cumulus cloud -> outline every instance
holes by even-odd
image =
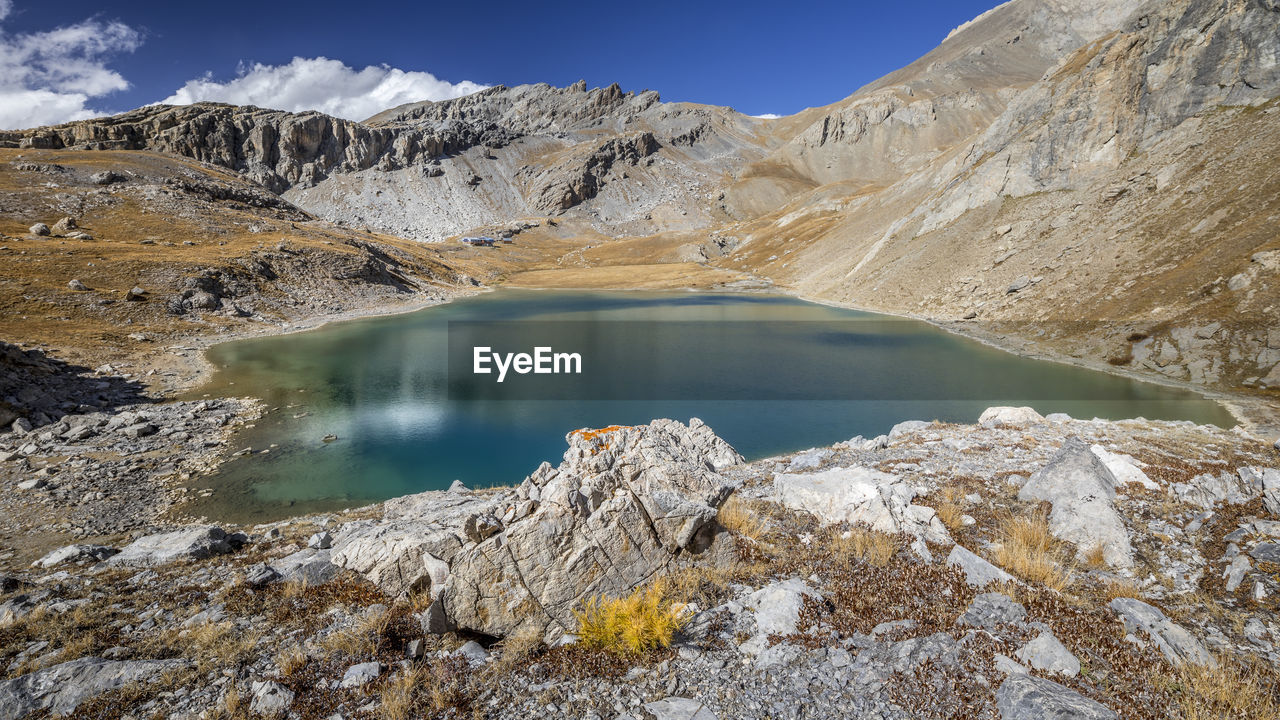
[[[215,101],[293,111],[317,110],[330,115],[358,121],[400,104],[428,100],[445,100],[477,92],[489,86],[466,81],[453,84],[425,72],[406,71],[384,65],[356,70],[340,61],[323,57],[309,58],[295,57],[286,65],[255,64],[241,67],[236,78],[220,83],[209,76],[189,81],[179,90],[161,102],[165,104],[186,104],[202,101]]]
[[[766,114],[754,115],[752,117],[760,119],[778,119],[782,117],[781,115],[770,113],[764,113]]]
[[[111,56],[135,50],[142,42],[141,33],[122,23],[90,19],[78,23],[42,32],[10,34],[0,25],[0,128],[24,128],[88,118],[102,114],[88,106],[92,101],[113,92],[129,88],[129,82],[105,64]],[[13,9],[12,0],[0,0],[0,23],[7,19]]]

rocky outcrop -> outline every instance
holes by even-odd
[[[110,565],[125,566],[156,566],[183,560],[196,560],[230,552],[245,542],[246,538],[242,535],[229,535],[221,528],[210,526],[195,526],[171,532],[145,536],[124,547],[119,553],[110,557],[107,561]]]
[[[1073,437],[1063,445],[1062,450],[1042,468],[1034,473],[1018,492],[1018,499],[1024,501],[1046,501],[1052,504],[1049,519],[1050,531],[1054,536],[1075,544],[1079,558],[1100,547],[1106,563],[1123,570],[1133,566],[1133,552],[1125,522],[1114,505],[1116,478],[1085,443]]]
[[[553,212],[566,210],[596,196],[609,173],[617,163],[634,166],[657,151],[659,146],[652,133],[644,132],[633,136],[610,139],[587,153],[584,159],[573,154],[541,172],[533,179],[530,195],[534,209],[544,212]]]
[[[575,629],[573,613],[585,598],[599,594],[616,596],[659,576],[677,554],[704,552],[714,541],[716,511],[733,488],[718,471],[741,461],[740,456],[696,418],[687,426],[671,420],[654,420],[650,425],[574,431],[567,436],[569,447],[558,469],[545,464],[522,483],[512,504],[501,511],[502,531],[467,547],[451,559],[449,583],[443,596],[446,615],[459,627],[492,635],[503,635],[522,627],[534,627],[552,636]]]
[[[71,715],[80,704],[97,695],[138,683],[143,683],[161,673],[185,665],[183,660],[114,661],[87,656],[15,678],[0,682],[0,720],[16,720],[45,709],[54,716]]]
[[[928,542],[950,544],[950,535],[932,508],[911,503],[917,493],[916,489],[904,479],[869,468],[850,467],[809,474],[778,474],[774,481],[774,497],[782,506],[811,513],[824,523],[847,523],[866,526],[873,530],[889,533],[903,533]]]
[[[1116,598],[1109,603],[1111,608],[1120,618],[1129,633],[1140,633],[1154,643],[1169,662],[1174,664],[1187,663],[1213,666],[1215,662],[1202,643],[1184,628],[1171,620],[1160,609],[1134,598]]]
[[[695,418],[687,426],[671,420],[656,420],[648,425],[574,431],[566,437],[569,447],[559,468],[545,463],[514,490],[495,494],[473,493],[461,487],[445,492],[430,492],[386,502],[384,519],[347,524],[335,534],[330,559],[335,565],[356,571],[393,596],[425,592],[436,602],[441,624],[499,637],[526,626],[554,635],[575,629],[574,612],[588,595],[620,595],[662,573],[677,555],[707,551],[715,539],[715,512],[732,488],[718,471],[742,461],[740,455]]]
[[[996,693],[996,705],[999,711],[1001,720],[1114,720],[1119,717],[1114,711],[1064,686],[1049,680],[1025,674],[1012,674],[1003,682]]]

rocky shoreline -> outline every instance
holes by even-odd
[[[368,508],[245,528],[186,526],[117,547],[82,544],[60,549],[25,569],[8,562],[0,605],[0,718],[53,714],[200,717],[583,717],[606,718],[999,717],[1161,718],[1211,710],[1214,717],[1260,717],[1279,706],[1280,625],[1275,623],[1280,535],[1280,479],[1276,448],[1241,431],[1177,422],[1080,420],[1018,408],[992,408],[974,425],[902,422],[883,435],[748,463],[698,421],[574,431],[560,466],[543,465],[513,487],[474,491],[461,486],[400,498]],[[578,636],[583,601],[658,585],[681,617],[670,648],[633,655],[595,646]],[[1235,691],[1234,706],[1220,708],[1199,677]]]

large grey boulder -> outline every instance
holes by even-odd
[[[124,547],[120,552],[106,560],[109,565],[156,566],[180,560],[202,559],[231,552],[238,543],[222,529],[214,526],[195,526],[171,532],[145,536]]]
[[[1032,408],[1024,406],[1019,407],[1001,406],[987,408],[979,417],[979,424],[988,427],[1019,427],[1042,422],[1046,419]]]
[[[136,683],[144,683],[161,672],[186,664],[182,660],[115,661],[94,657],[87,657],[60,664],[0,682],[0,720],[17,720],[44,709],[54,716],[70,715],[83,702],[97,695]]]
[[[1039,636],[1028,642],[1015,653],[1018,659],[1037,670],[1065,675],[1069,677],[1075,677],[1080,672],[1080,661],[1050,632],[1042,632]]]
[[[951,539],[947,530],[932,508],[911,503],[917,494],[915,487],[902,478],[869,468],[855,466],[805,474],[777,474],[774,481],[774,497],[777,502],[788,508],[809,512],[824,524],[845,523],[864,525],[874,530],[890,533],[905,533],[934,543],[951,544]]]
[[[957,544],[953,547],[946,560],[948,566],[957,567],[965,573],[967,584],[978,587],[982,587],[994,582],[1012,582],[1016,579],[1010,574],[981,557]]]
[[[286,582],[301,582],[311,586],[323,585],[334,579],[341,569],[331,561],[331,551],[306,548],[272,562],[269,567]]]
[[[1121,618],[1127,631],[1131,633],[1142,632],[1153,641],[1165,657],[1172,663],[1191,663],[1199,665],[1214,666],[1215,662],[1202,643],[1184,628],[1175,623],[1157,608],[1134,598],[1116,598],[1111,601],[1110,606]]]
[[[1034,473],[1019,491],[1018,499],[1025,502],[1048,501],[1053,505],[1049,518],[1050,531],[1054,536],[1075,544],[1078,556],[1082,558],[1095,548],[1101,547],[1105,561],[1114,568],[1127,569],[1133,567],[1133,552],[1128,532],[1123,519],[1115,508],[1116,478],[1087,444],[1077,438],[1070,438],[1044,467]]]
[[[448,583],[441,598],[447,615],[456,627],[492,635],[505,635],[520,627],[542,630],[550,640],[577,627],[573,614],[589,596],[623,594],[663,573],[676,554],[704,551],[714,541],[716,511],[734,487],[717,471],[742,461],[740,455],[695,418],[686,426],[673,420],[656,420],[648,425],[574,431],[566,437],[569,447],[558,469],[544,464],[516,490],[516,502],[493,509],[505,528],[480,542],[470,541],[448,559]]]
[[[996,692],[996,704],[1002,720],[1114,720],[1119,717],[1114,711],[1078,693],[1052,681],[1030,675],[1016,673],[1008,676]]]

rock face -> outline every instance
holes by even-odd
[[[1050,530],[1053,535],[1076,545],[1078,556],[1082,557],[1095,548],[1102,547],[1105,562],[1114,567],[1125,569],[1133,567],[1133,554],[1128,531],[1114,504],[1116,478],[1086,443],[1071,437],[1046,466],[1035,472],[1019,491],[1018,499],[1025,502],[1046,501],[1053,503],[1049,518]]]
[[[183,661],[114,661],[91,657],[87,657],[60,664],[0,683],[0,720],[17,720],[41,710],[47,710],[54,716],[70,715],[83,702],[102,693],[145,681],[166,670],[183,665]]]
[[[444,610],[457,627],[492,635],[504,635],[524,625],[554,635],[575,629],[573,614],[584,598],[597,594],[620,595],[660,574],[677,553],[704,551],[713,541],[715,513],[732,488],[717,471],[742,460],[735,451],[696,418],[687,427],[672,420],[656,420],[646,426],[574,431],[567,436],[569,447],[558,469],[544,464],[518,489],[519,496],[540,498],[521,501],[501,514],[509,520],[503,532],[463,548],[449,561],[449,580],[443,596]]]
[[[244,541],[242,537],[230,536],[220,528],[209,526],[196,526],[172,532],[146,536],[135,541],[110,558],[107,562],[113,565],[140,566],[150,566],[166,564],[179,560],[201,559],[230,552]]]
[[[1205,647],[1188,631],[1171,620],[1159,609],[1134,598],[1115,598],[1109,606],[1118,614],[1130,632],[1141,632],[1153,641],[1169,661],[1174,664],[1187,662],[1211,666],[1215,664]]]
[[[510,222],[515,218],[561,213],[589,203],[596,212],[577,213],[577,217],[608,234],[659,227],[690,229],[708,224],[713,218],[703,199],[722,174],[763,153],[764,139],[755,137],[761,121],[725,108],[663,104],[656,92],[624,93],[617,85],[589,90],[582,84],[561,88],[541,84],[490,88],[460,99],[404,105],[359,123],[314,112],[295,113],[209,103],[180,106],[152,106],[112,117],[17,132],[0,132],[0,147],[152,150],[184,156],[233,170],[318,216],[413,238],[437,240],[485,225]],[[662,150],[662,171],[651,170]]]
[[[1104,706],[1052,681],[1025,674],[1011,674],[1001,685],[995,694],[1001,720],[1116,720],[1117,714]]]
[[[774,483],[774,498],[788,508],[809,512],[825,523],[847,523],[865,525],[874,530],[890,533],[904,533],[935,543],[950,544],[950,535],[932,508],[912,503],[917,491],[905,480],[876,470],[860,467],[849,467],[808,474],[777,474]]]
[[[334,534],[331,562],[360,573],[393,596],[427,592],[435,601],[433,626],[450,626],[499,637],[525,625],[555,636],[574,628],[573,612],[588,595],[620,595],[660,574],[677,554],[703,551],[714,541],[716,510],[733,488],[718,471],[741,462],[740,455],[695,418],[687,426],[671,420],[654,420],[650,425],[574,431],[567,436],[569,446],[558,469],[544,463],[515,490],[496,495],[472,493],[464,488],[442,492],[431,492],[387,501],[384,519],[347,524]]]

